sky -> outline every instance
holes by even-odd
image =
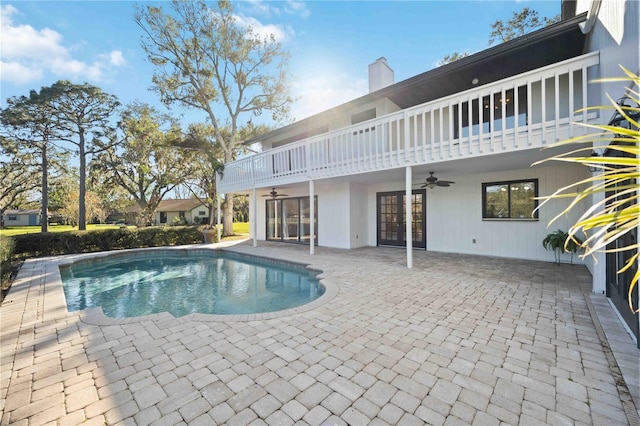
[[[398,82],[434,68],[441,59],[456,51],[474,53],[487,48],[492,23],[498,19],[506,20],[526,6],[535,9],[542,16],[551,17],[560,13],[561,0],[475,1],[452,0],[446,1],[281,1],[247,0],[233,3],[238,21],[250,24],[257,33],[272,33],[289,53],[292,93],[297,100],[292,106],[290,119],[301,119],[364,95],[368,93],[368,65],[381,57],[386,58]],[[150,90],[153,70],[140,46],[142,31],[133,20],[134,7],[148,2],[114,1],[19,1],[3,0],[0,6],[0,107],[5,108],[7,98],[24,95],[64,79],[78,84],[88,82],[115,96],[125,105],[134,101],[146,102],[164,110],[156,94]],[[174,107],[171,113],[180,117],[183,124],[205,120],[203,116]],[[153,3],[168,9],[169,2]]]

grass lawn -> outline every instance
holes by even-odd
[[[42,230],[40,226],[14,226],[3,229],[0,229],[0,235],[5,236],[12,236],[33,233],[38,233]],[[77,230],[79,228],[68,225],[50,224],[49,227],[49,232],[64,232]],[[116,229],[120,228],[120,225],[94,224],[87,224],[87,231],[106,229]]]
[[[250,233],[249,226],[249,222],[234,222],[233,225],[233,229],[235,234],[244,234],[248,235]]]
[[[42,230],[40,226],[17,226],[13,227],[9,227],[4,229],[0,229],[0,236],[12,236],[33,233],[38,233]],[[234,222],[234,233],[240,235],[249,234],[249,223]],[[49,232],[64,232],[77,230],[77,227],[73,227],[69,225],[49,225]],[[120,228],[120,225],[92,224],[87,224],[87,231],[106,229],[116,229]]]

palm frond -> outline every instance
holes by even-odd
[[[636,241],[623,247],[609,248],[610,244],[640,227],[640,119],[640,95],[636,88],[640,87],[640,77],[621,66],[625,76],[598,80],[602,82],[618,82],[631,83],[626,92],[625,102],[633,102],[635,106],[615,101],[607,95],[611,105],[585,108],[581,111],[600,110],[613,110],[616,115],[609,124],[575,123],[596,131],[592,133],[568,139],[549,146],[551,148],[575,144],[590,144],[537,162],[533,166],[550,161],[569,162],[592,167],[598,170],[597,174],[560,188],[548,196],[536,197],[542,201],[535,210],[543,208],[550,201],[560,199],[571,199],[569,205],[549,221],[549,226],[570,212],[583,202],[590,202],[595,195],[604,194],[597,202],[591,204],[566,233],[565,250],[570,240],[584,250],[580,257],[592,256],[596,253],[616,253],[627,252],[632,253],[624,265],[618,270],[619,274],[631,270],[640,258],[640,244]],[[633,307],[632,294],[640,278],[640,267],[631,280],[628,295],[629,307],[635,313],[640,312],[640,307]],[[592,150],[594,146],[602,146],[605,150],[602,156],[594,155]],[[621,121],[629,122],[629,128],[616,126]],[[578,238],[577,234],[584,236],[584,242]]]

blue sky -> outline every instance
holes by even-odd
[[[233,3],[239,20],[250,23],[256,31],[273,33],[291,55],[290,67],[294,95],[300,99],[292,107],[292,118],[300,119],[363,95],[368,91],[368,65],[383,55],[395,73],[395,82],[401,81],[433,68],[444,56],[456,51],[477,52],[487,48],[491,24],[497,19],[505,20],[524,7],[531,7],[547,18],[560,13],[560,1],[320,1],[274,1],[254,0]],[[77,83],[88,82],[118,97],[123,105],[135,100],[159,105],[156,94],[149,91],[153,69],[147,61],[139,45],[141,30],[133,20],[135,2],[123,1],[3,1],[1,6],[0,62],[1,106],[6,107],[6,98],[28,94],[29,90],[49,86],[61,78]],[[198,121],[198,116],[188,113],[182,122]]]

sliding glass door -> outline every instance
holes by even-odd
[[[297,197],[295,198],[272,199],[266,201],[266,232],[267,240],[271,240],[289,242],[308,242],[310,238],[311,225],[310,220],[310,201],[309,197]],[[315,199],[315,217],[314,224],[315,244],[318,240],[317,225],[317,196]]]

